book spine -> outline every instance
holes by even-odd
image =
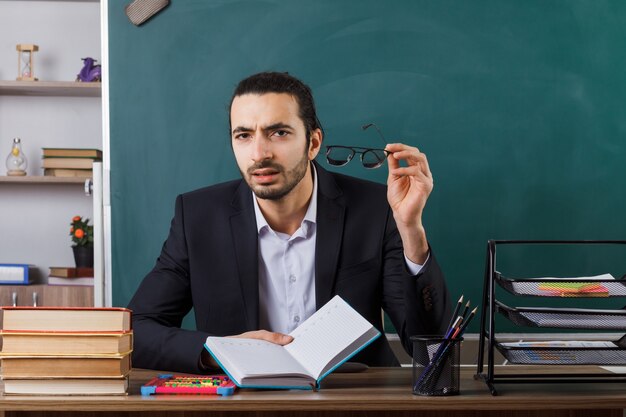
[[[0,264],[0,285],[26,285],[30,284],[29,265],[23,264]]]

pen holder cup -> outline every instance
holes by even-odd
[[[427,396],[446,396],[459,394],[460,376],[460,353],[462,337],[447,339],[440,336],[412,336],[411,340],[413,344],[413,394]]]

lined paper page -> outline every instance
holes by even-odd
[[[291,333],[295,340],[284,347],[290,354],[306,367],[310,374],[317,379],[322,371],[335,356],[343,351],[373,326],[337,295]]]
[[[301,374],[306,376],[307,372],[282,346],[265,341],[256,339],[216,337],[208,337],[206,343],[207,346],[220,362],[230,370],[233,369],[233,376],[238,375],[247,377],[261,375],[288,374]],[[222,352],[228,353],[229,360],[225,358]]]

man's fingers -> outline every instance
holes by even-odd
[[[281,345],[285,345],[288,344],[293,341],[293,337],[289,335],[279,333],[275,333],[269,332],[269,338],[265,340],[267,340],[273,343]]]
[[[400,167],[399,160],[395,158],[393,152],[391,152],[388,154],[387,161],[389,166],[389,170],[390,170]]]
[[[428,177],[432,176],[430,171],[428,162],[425,154],[421,153],[417,154],[410,152],[403,151],[395,153],[390,155],[390,160],[395,160],[396,162],[395,166],[390,165],[390,171],[394,171],[400,167],[399,160],[403,160],[407,161],[409,168],[416,167],[419,169],[422,174]]]
[[[420,166],[423,173],[427,176],[432,176],[425,153],[420,152],[418,148],[409,146],[402,144],[388,144],[385,149],[390,152],[390,157],[388,158],[390,171],[399,167],[399,161],[402,160],[406,161],[408,165],[416,165]]]
[[[415,151],[411,150],[407,150],[403,151],[393,152],[392,155],[396,160],[405,160],[409,165],[413,165],[419,163],[427,163],[427,159],[425,154],[420,152],[416,150]]]
[[[289,343],[293,340],[293,337],[282,333],[271,332],[264,330],[260,330],[256,331],[252,331],[233,336],[231,337],[242,338],[247,338],[264,340],[273,343],[280,345],[285,345]]]
[[[391,143],[386,145],[385,149],[390,152],[397,152],[405,150],[411,150],[409,149],[417,150],[417,148],[407,145],[400,143]]]
[[[390,175],[397,177],[413,177],[420,182],[432,182],[432,177],[425,175],[422,169],[417,166],[411,166],[409,167],[401,167],[391,170],[390,171]]]

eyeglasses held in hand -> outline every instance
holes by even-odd
[[[336,145],[331,145],[326,147],[326,157],[328,164],[335,166],[343,166],[349,163],[356,154],[360,154],[360,159],[363,166],[368,169],[372,169],[379,168],[385,161],[390,152],[383,149],[370,148]],[[365,130],[371,127],[375,128],[384,144],[386,145],[386,141],[382,133],[375,124],[371,123],[361,127]]]
[[[357,147],[353,147],[334,145],[326,146],[326,159],[329,164],[335,166],[343,166],[349,163],[356,154],[360,154],[360,159],[362,164],[365,168],[372,169],[380,167],[385,161],[389,152],[383,149],[378,149]]]

